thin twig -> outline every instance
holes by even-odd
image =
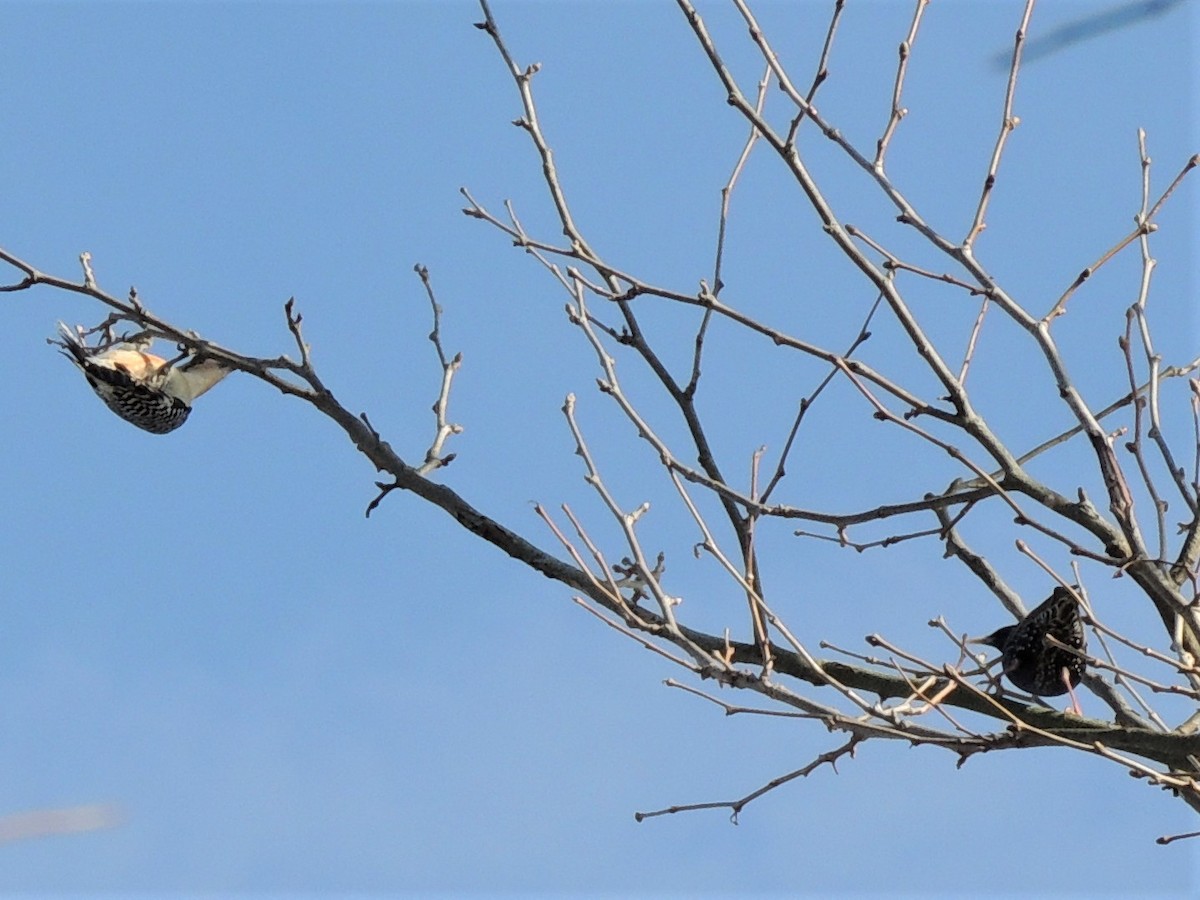
[[[731,821],[736,825],[739,814],[747,805],[763,795],[795,779],[807,776],[821,766],[827,764],[837,773],[836,763],[843,756],[848,754],[853,757],[855,748],[863,739],[857,735],[853,735],[845,744],[833,750],[821,754],[806,766],[774,779],[756,790],[737,800],[680,805],[648,812],[635,812],[635,821],[641,822],[649,818],[697,810],[726,808],[731,810]]]
[[[975,241],[986,226],[985,217],[991,195],[995,185],[1001,159],[1008,137],[1021,120],[1013,112],[1017,79],[1020,68],[1022,52],[1035,0],[1027,0],[1022,20],[1016,32],[1008,82],[1006,88],[1001,127],[993,152],[972,226],[962,243],[964,252],[970,252]]]
[[[885,164],[885,158],[889,143],[899,123],[907,114],[908,110],[901,106],[901,97],[911,51],[916,39],[922,17],[929,0],[916,0],[913,18],[908,34],[899,46],[899,60],[893,89],[890,116],[882,135],[878,140],[874,164],[876,168],[882,170]]]

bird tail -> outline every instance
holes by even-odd
[[[58,333],[63,337],[63,342],[49,341],[58,344],[63,348],[62,353],[77,364],[82,366],[88,356],[87,350],[78,334],[63,322],[57,322]]]

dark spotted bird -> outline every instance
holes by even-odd
[[[1074,713],[1083,714],[1072,689],[1080,682],[1085,669],[1084,657],[1052,645],[1045,640],[1048,635],[1082,654],[1086,648],[1086,640],[1077,600],[1070,590],[1061,586],[1055,588],[1051,596],[1018,623],[1001,628],[977,641],[999,649],[1002,655],[1003,673],[1015,687],[1039,697],[1051,697],[1070,693]]]

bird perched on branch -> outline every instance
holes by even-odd
[[[169,433],[182,425],[190,414],[192,401],[210,389],[233,370],[213,358],[192,358],[178,366],[145,350],[153,342],[151,338],[88,346],[78,333],[59,321],[58,329],[64,340],[56,343],[63,348],[63,354],[81,370],[92,389],[109,408],[123,419],[146,431],[157,434]]]
[[[1051,596],[1015,625],[1008,625],[976,641],[1000,649],[1004,676],[1019,689],[1039,697],[1050,697],[1069,693],[1075,714],[1083,714],[1072,689],[1080,682],[1085,669],[1086,638],[1079,612],[1079,604],[1071,590],[1060,586],[1054,589]],[[1049,636],[1079,654],[1054,645],[1045,639]]]

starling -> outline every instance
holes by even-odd
[[[1017,624],[1004,627],[977,641],[999,649],[1002,655],[1003,673],[1017,688],[1039,697],[1050,697],[1070,693],[1074,713],[1082,714],[1072,688],[1080,682],[1085,669],[1085,661],[1083,657],[1046,643],[1045,638],[1049,636],[1080,653],[1085,652],[1086,640],[1077,602],[1071,590],[1061,586],[1055,588],[1051,596]]]

